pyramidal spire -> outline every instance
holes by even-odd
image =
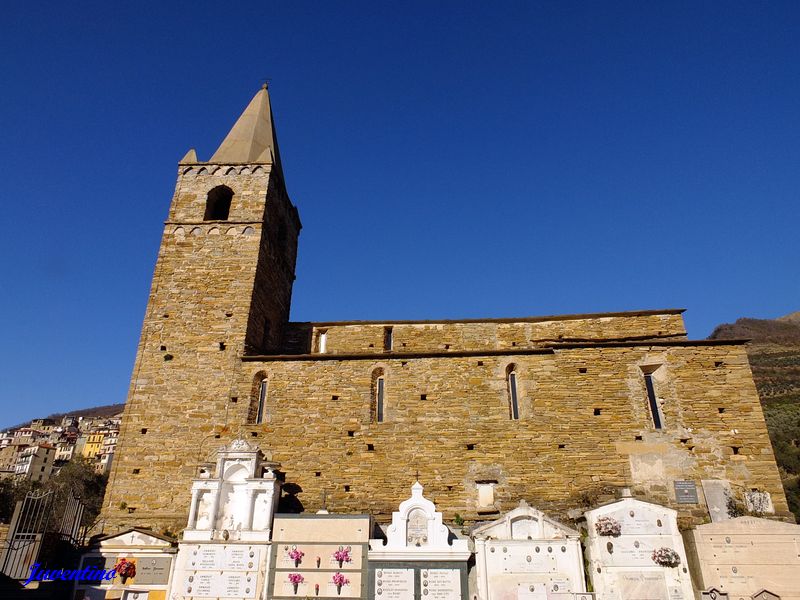
[[[281,166],[267,85],[265,83],[253,98],[209,161],[213,163],[253,163],[260,162],[273,164],[277,170],[281,172]]]

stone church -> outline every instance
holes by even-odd
[[[743,341],[687,339],[681,309],[512,318],[412,321],[291,322],[289,318],[301,219],[287,192],[267,86],[257,93],[211,158],[202,162],[191,149],[179,163],[175,191],[166,218],[124,414],[120,440],[103,507],[106,534],[135,527],[175,533],[187,525],[193,481],[211,471],[219,449],[238,440],[259,448],[278,473],[282,490],[278,513],[313,513],[324,508],[333,513],[370,515],[375,523],[387,523],[418,479],[447,523],[485,524],[520,505],[521,500],[564,521],[627,488],[636,498],[674,510],[684,526],[708,522],[712,504],[744,502],[750,492],[759,492],[777,517],[789,514]],[[724,486],[727,496],[709,497],[716,484]]]

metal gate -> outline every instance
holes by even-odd
[[[58,532],[61,541],[66,542],[75,547],[82,545],[84,540],[86,530],[81,526],[85,505],[81,502],[80,497],[76,495],[72,492],[66,506]]]
[[[62,519],[54,528],[50,528],[50,520],[54,502],[54,491],[48,492],[29,492],[22,501],[17,502],[9,528],[7,538],[0,554],[0,571],[11,578],[25,580],[30,576],[30,567],[41,558],[46,562],[55,554],[65,558],[60,554],[81,545],[86,532],[81,523],[85,507],[79,497],[72,493],[67,501]],[[41,556],[43,542],[50,551]]]
[[[0,557],[0,571],[9,577],[16,579],[26,579],[30,572],[30,566],[34,564],[38,556],[49,523],[50,509],[53,491],[40,493],[31,492],[21,501],[17,502],[9,529],[5,546]]]

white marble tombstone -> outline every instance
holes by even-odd
[[[385,544],[382,540],[370,540],[369,559],[374,560],[467,560],[471,554],[468,548],[468,540],[450,539],[450,530],[442,523],[442,513],[436,511],[434,503],[423,497],[423,486],[417,481],[412,487],[412,496],[400,504],[399,511],[392,512],[392,522],[387,531],[387,540]]]
[[[800,600],[800,525],[753,517],[740,517],[724,521],[702,525],[683,533],[691,571],[696,585],[700,589],[715,588],[728,594],[732,599],[756,597],[757,593],[765,590],[778,596],[783,600]]]
[[[677,524],[677,511],[666,507],[626,497],[614,502],[585,512],[588,530],[587,547],[590,576],[598,598],[605,600],[692,600],[694,596],[683,543]],[[657,563],[654,553],[662,557],[674,557],[678,562],[672,566]],[[618,535],[607,535],[611,531],[618,527]]]
[[[193,482],[189,518],[179,546],[176,569],[169,596],[173,600],[216,598],[254,599],[263,596],[271,547],[269,543],[273,518],[280,491],[280,484],[276,475],[277,464],[266,461],[258,448],[238,438],[218,451],[215,474],[203,474]]]
[[[215,477],[208,476],[195,479],[192,486],[192,496],[188,523],[183,535],[183,541],[225,540],[258,541],[269,541],[272,518],[279,495],[280,485],[275,473],[276,464],[265,461],[259,449],[241,438],[218,450]]]
[[[416,597],[426,600],[465,600],[467,596],[467,561],[471,555],[467,539],[453,539],[449,529],[442,523],[442,514],[436,511],[434,503],[423,497],[423,486],[417,481],[412,487],[412,497],[400,503],[399,510],[392,513],[392,522],[386,530],[387,540],[373,539],[369,541],[369,597],[378,600],[412,600]]]
[[[519,507],[507,513],[499,519],[474,529],[472,533],[475,543],[478,595],[481,600],[505,600],[521,598],[573,598],[572,594],[585,591],[583,556],[578,532],[547,517],[540,511],[529,506],[523,500]]]

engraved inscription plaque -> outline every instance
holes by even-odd
[[[140,557],[137,561],[137,566],[136,583],[144,585],[164,585],[168,584],[171,561],[171,557],[153,557],[155,558]]]
[[[677,480],[673,482],[674,484],[675,496],[678,504],[696,504],[699,502],[696,484],[694,481],[681,481]]]
[[[665,578],[663,572],[620,572],[619,579],[621,596],[627,600],[670,600],[667,589]]]
[[[428,542],[428,521],[426,513],[422,509],[416,508],[410,511],[407,522],[407,545],[412,546],[425,546]]]
[[[414,600],[414,569],[377,569],[375,573],[375,598],[382,600]]]
[[[422,569],[420,573],[421,575],[421,593],[423,600],[461,600],[461,584],[460,571],[457,569]]]

